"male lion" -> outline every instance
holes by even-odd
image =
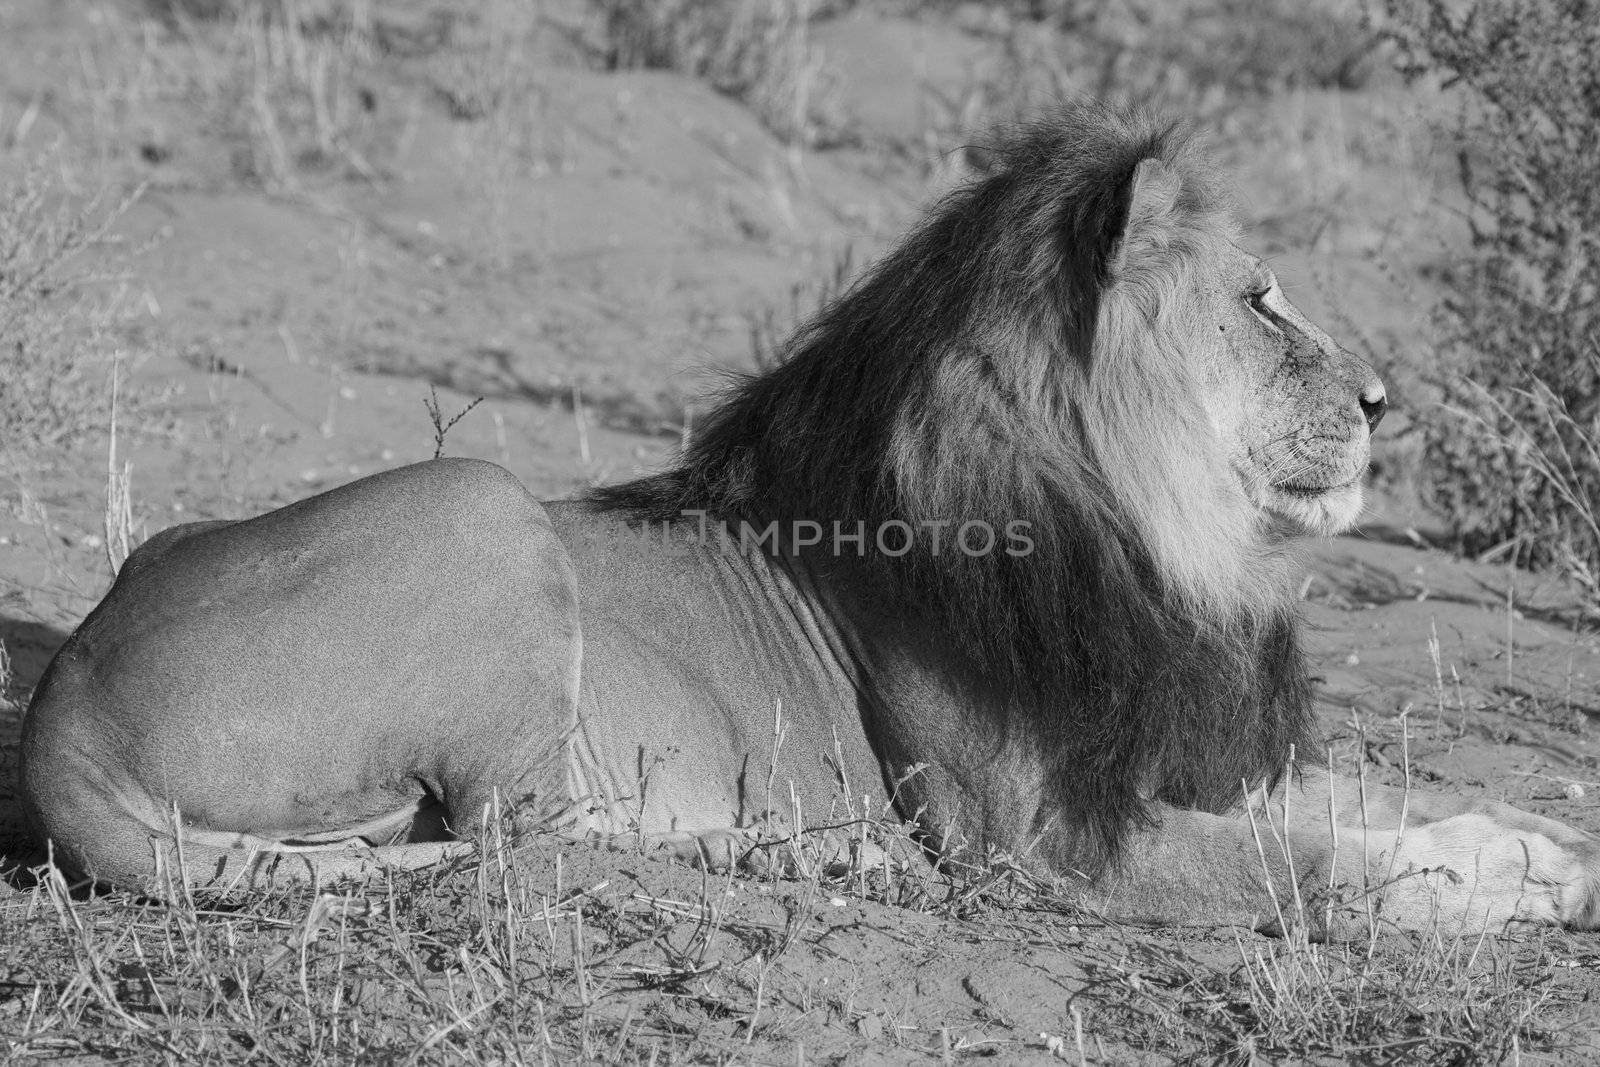
[[[1352,783],[1288,761],[1319,751],[1294,606],[1293,535],[1339,531],[1353,522],[1384,391],[1371,370],[1300,315],[1262,262],[1240,249],[1208,170],[1180,136],[1145,119],[1079,104],[1007,139],[993,172],[948,197],[876,267],[799,333],[784,364],[737,387],[670,470],[573,501],[541,506],[506,471],[482,462],[434,461],[380,474],[251,520],[183,525],[150,539],[54,660],[26,716],[22,789],[31,823],[64,864],[110,883],[147,887],[178,876],[209,885],[315,870],[322,878],[438,859],[450,831],[471,832],[496,794],[568,835],[642,834],[683,854],[730,858],[775,821],[794,825],[870,793],[918,824],[930,852],[1003,850],[1043,873],[1078,879],[1086,898],[1112,916],[1146,922],[1272,922],[1273,904],[1330,890],[1379,893],[1383,919],[1410,927],[1535,920],[1591,927],[1600,915],[1600,847],[1590,834],[1497,804],[1368,788],[1363,809]],[[1264,840],[1259,852],[1243,790],[1276,787]]]

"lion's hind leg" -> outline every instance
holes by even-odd
[[[359,841],[286,847],[272,842],[226,847],[189,840],[158,849],[151,891],[163,896],[183,887],[213,890],[258,889],[276,886],[310,884],[321,886],[368,882],[392,872],[422,870],[472,856],[476,850],[470,842],[436,841],[373,846]]]
[[[97,821],[97,842],[91,853],[101,862],[84,862],[82,858],[65,857],[69,868],[80,870],[93,879],[167,898],[193,889],[218,890],[252,889],[299,884],[331,885],[343,882],[365,882],[387,872],[419,869],[443,864],[473,854],[472,843],[446,840],[406,840],[418,812],[415,804],[347,828],[308,833],[285,840],[244,832],[220,831],[184,822],[173,813],[159,826],[124,811]]]

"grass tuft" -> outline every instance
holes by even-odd
[[[805,0],[594,0],[601,19],[606,65],[612,69],[646,68],[676,70],[696,77],[749,106],[774,133],[792,145],[816,148],[830,147],[850,140],[850,123],[841,108],[821,58],[810,42],[809,27],[817,4]]]
[[[11,182],[0,187],[0,381],[0,448],[13,459],[33,458],[104,431],[110,407],[111,371],[125,309],[115,286],[122,276],[121,249],[112,229],[138,198],[138,190],[119,198],[105,191],[79,203],[64,195],[51,174],[52,157],[41,156]]]

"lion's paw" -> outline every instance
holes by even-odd
[[[1591,841],[1558,843],[1542,833],[1511,828],[1485,814],[1466,814],[1407,829],[1392,863],[1385,856],[1373,865],[1395,877],[1383,892],[1383,917],[1407,929],[1421,929],[1432,925],[1465,932],[1480,929],[1497,930],[1510,923],[1538,923],[1588,929],[1600,925],[1600,846]]]

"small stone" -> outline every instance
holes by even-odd
[[[1574,782],[1568,784],[1562,792],[1566,800],[1578,800],[1583,798],[1586,792],[1581,784]]]

